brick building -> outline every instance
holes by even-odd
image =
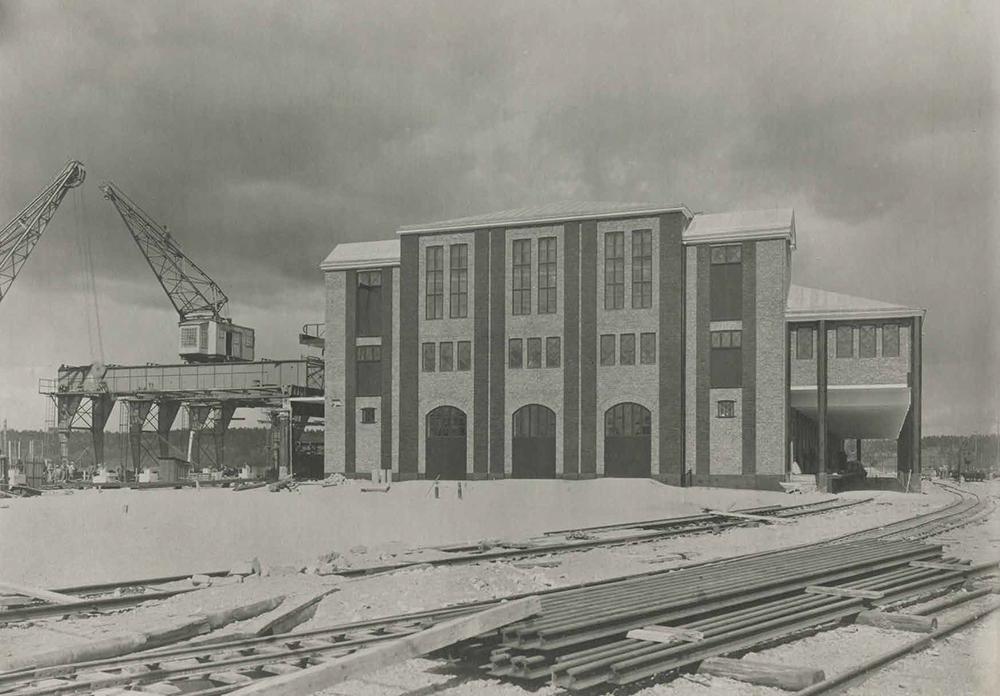
[[[391,469],[397,478],[459,479],[624,476],[650,477],[674,484],[777,488],[796,459],[805,470],[826,471],[841,455],[846,438],[900,437],[900,468],[919,467],[919,361],[919,310],[792,286],[789,279],[796,236],[792,210],[694,215],[684,207],[578,203],[551,205],[400,228],[396,240],[337,245],[322,265],[327,289],[325,471],[367,476],[375,468]],[[828,333],[829,350],[815,333]]]

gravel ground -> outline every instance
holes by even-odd
[[[236,585],[199,590],[131,610],[97,616],[42,621],[0,628],[0,657],[27,654],[134,630],[144,630],[209,609],[216,610],[280,594],[294,595],[285,604],[325,588],[339,588],[320,603],[316,616],[303,629],[527,592],[819,540],[930,511],[952,499],[934,486],[921,496],[853,491],[843,496],[876,500],[840,511],[799,518],[794,524],[735,528],[714,533],[520,560],[443,568],[417,568],[369,578],[347,579],[292,573],[300,567],[318,564],[317,555],[338,549],[346,561],[357,564],[428,557],[439,552],[412,552],[417,543],[438,544],[489,538],[525,538],[553,528],[690,514],[704,507],[739,507],[818,500],[824,497],[710,489],[678,489],[647,482],[598,480],[589,482],[551,482],[547,507],[533,489],[496,482],[478,485],[462,500],[426,496],[427,484],[400,486],[401,518],[386,513],[389,496],[376,495],[371,505],[387,516],[380,526],[350,525],[357,534],[349,536],[336,522],[373,497],[351,489],[308,487],[300,494],[272,494],[261,491],[234,494],[225,490],[87,493],[41,500],[41,508],[71,500],[75,511],[86,500],[99,519],[112,520],[125,498],[156,496],[195,516],[186,527],[212,530],[186,539],[189,546],[217,549],[218,521],[230,521],[248,500],[271,513],[292,515],[294,520],[269,518],[278,529],[263,540],[222,535],[237,544],[232,561],[258,554],[271,574]],[[529,694],[515,683],[482,678],[474,671],[436,661],[413,660],[325,692],[332,694]],[[774,658],[810,665],[823,654],[828,675],[861,659],[873,649],[886,650],[898,636],[866,627],[848,627],[775,648]],[[1000,555],[998,517],[989,522],[944,536],[950,553],[978,561]],[[712,678],[711,689],[683,678],[627,691],[644,694],[705,693],[775,695],[780,692]],[[166,563],[122,563],[123,550],[116,547],[113,560],[102,564],[101,569],[130,567],[124,578],[165,572]],[[978,646],[976,655],[996,654],[996,648],[976,635],[995,636],[985,624],[954,640]],[[310,514],[337,530],[316,540],[299,530]],[[406,521],[419,511],[430,517],[421,537]],[[150,535],[159,539],[179,517],[167,513]],[[972,666],[963,671],[971,690],[956,693],[980,693]],[[938,647],[944,666],[962,660],[948,653],[948,640]],[[3,550],[7,555],[24,540],[12,544],[4,525]],[[44,564],[34,561],[20,566],[42,576]],[[276,536],[298,530],[284,542],[285,549],[276,549]],[[201,508],[206,493],[220,511]],[[629,499],[627,514],[613,501]],[[866,689],[876,678],[862,685],[862,694],[885,693]],[[556,693],[551,687],[540,687],[529,693]],[[142,505],[162,511],[159,501]],[[895,667],[878,674],[891,679]],[[358,549],[359,538],[374,545]],[[194,568],[219,567],[218,561]],[[981,656],[968,661],[985,665]],[[9,566],[0,559],[6,577]],[[928,690],[919,693],[953,693]]]

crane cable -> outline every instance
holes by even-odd
[[[104,364],[104,352],[99,303],[93,259],[93,252],[90,239],[84,230],[83,220],[85,211],[82,193],[78,187],[74,193],[74,226],[77,232],[77,238],[83,272],[82,278],[88,337],[88,346],[92,361]],[[93,306],[93,315],[90,313]]]

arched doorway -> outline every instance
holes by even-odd
[[[512,435],[512,478],[554,478],[556,474],[556,414],[550,409],[540,404],[530,404],[522,407],[513,414]]]
[[[428,479],[457,480],[466,479],[466,444],[467,440],[466,413],[452,406],[441,406],[428,413],[426,418],[425,475]]]
[[[607,410],[605,414],[605,423],[604,472],[606,477],[649,477],[651,473],[651,412],[640,404],[630,403],[620,403]]]

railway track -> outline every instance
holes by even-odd
[[[127,693],[179,693],[212,696],[230,693],[254,681],[334,660],[363,648],[406,635],[451,618],[473,613],[498,604],[500,600],[489,600],[260,638],[215,643],[191,644],[89,662],[0,673],[0,694],[35,696],[63,694],[113,694],[115,689],[128,689]],[[712,568],[767,558],[798,549],[818,548],[833,543],[846,543],[875,539],[917,539],[968,523],[988,509],[987,502],[973,492],[945,485],[957,498],[946,507],[899,522],[816,543],[685,565],[684,569]],[[683,520],[653,520],[627,526],[657,533],[677,533],[677,529],[698,529],[707,522],[697,515]],[[503,553],[466,554],[462,560],[470,562],[557,552],[561,545],[544,549],[505,549]],[[625,577],[506,597],[505,601],[536,594],[542,598],[625,582]],[[954,584],[958,575],[918,573],[914,577],[925,578],[923,587],[929,589]],[[838,508],[809,504],[783,510],[781,514],[794,517]],[[632,581],[655,577],[670,571],[659,570],[627,577]],[[622,544],[642,541],[634,536],[603,540],[588,540]],[[587,529],[590,534],[611,528],[626,529],[621,524]],[[913,571],[898,570],[901,581],[914,576]],[[580,548],[574,544],[564,549],[568,551]],[[457,563],[447,558],[441,565]]]

